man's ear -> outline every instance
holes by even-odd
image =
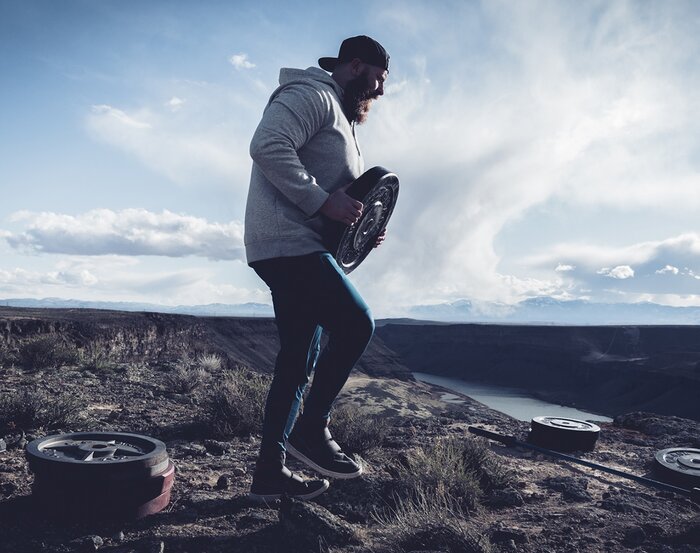
[[[358,58],[354,58],[350,63],[351,73],[352,71],[353,76],[357,77],[358,76],[362,73],[363,67],[363,62]]]

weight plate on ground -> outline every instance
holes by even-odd
[[[62,477],[48,476],[44,474],[36,474],[32,488],[34,494],[51,496],[64,502],[68,499],[75,502],[90,502],[96,495],[113,498],[134,498],[141,501],[145,501],[160,495],[171,488],[174,484],[175,472],[175,465],[170,461],[165,472],[156,476],[146,478],[120,479],[103,478],[99,476],[89,475],[88,477],[76,475],[71,475]]]
[[[88,486],[84,485],[71,485],[71,480],[55,481],[47,479],[36,479],[32,487],[32,499],[36,507],[42,510],[49,517],[66,520],[105,520],[138,518],[157,512],[167,505],[174,482],[175,467],[171,461],[167,471],[158,477],[152,478],[138,485],[129,486],[117,485],[113,482],[108,484]]]
[[[655,455],[655,461],[654,470],[661,478],[669,482],[685,487],[700,487],[700,449],[688,448],[669,448],[658,451]]]
[[[162,441],[142,435],[116,432],[83,432],[49,436],[32,441],[26,447],[26,456],[31,470],[36,474],[44,473],[56,476],[63,474],[108,474],[115,477],[139,474],[150,476],[159,474],[168,469],[168,457],[165,445]]]
[[[592,423],[580,420],[549,416],[539,416],[532,419],[528,441],[537,446],[564,452],[593,450],[600,432],[600,427]]]
[[[355,180],[347,190],[347,194],[363,203],[364,207],[362,217],[350,227],[334,221],[328,221],[326,235],[326,244],[330,252],[335,252],[335,259],[343,271],[348,274],[358,266],[367,257],[374,247],[377,238],[386,227],[393,211],[398,197],[399,187],[398,177],[384,168],[378,166],[369,170]]]

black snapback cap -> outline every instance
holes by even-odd
[[[365,63],[383,68],[388,71],[390,57],[382,45],[374,39],[364,35],[361,35],[345,39],[340,46],[338,57],[323,57],[318,60],[319,66],[326,71],[332,72],[338,64],[352,61],[355,57]]]

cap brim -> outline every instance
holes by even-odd
[[[331,72],[335,69],[339,62],[338,58],[330,57],[323,57],[318,59],[318,63],[321,68],[327,71]]]

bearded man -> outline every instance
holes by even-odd
[[[275,500],[283,495],[303,499],[315,498],[330,486],[326,479],[304,480],[284,466],[287,452],[323,475],[338,478],[360,477],[363,469],[341,449],[329,433],[328,424],[333,403],[374,332],[374,322],[368,306],[324,246],[324,229],[328,219],[351,225],[361,217],[363,204],[346,194],[347,187],[364,172],[364,162],[355,134],[355,125],[365,121],[372,101],[383,94],[390,56],[378,42],[364,35],[343,40],[337,58],[319,58],[320,69],[281,69],[278,88],[272,94],[249,148],[253,164],[245,218],[245,242],[247,262],[270,288],[281,345],[265,407],[261,445],[249,497],[259,501]],[[302,414],[298,414],[311,373],[314,377]],[[320,338],[324,329],[328,335],[327,346],[320,352]]]

